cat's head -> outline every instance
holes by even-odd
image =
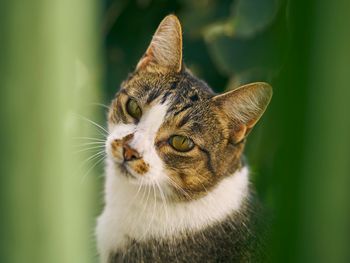
[[[272,89],[267,83],[252,83],[217,96],[205,83],[194,76],[183,66],[182,51],[182,37],[181,26],[176,16],[170,14],[160,24],[146,52],[137,65],[136,69],[122,85],[111,105],[109,115],[108,124],[109,134],[106,145],[109,160],[114,163],[116,172],[115,176],[125,176],[133,183],[160,186],[166,194],[176,197],[191,199],[202,195],[214,187],[224,178],[233,174],[237,170],[241,168],[241,157],[246,136],[263,114],[272,96]]]

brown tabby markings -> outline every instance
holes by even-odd
[[[170,15],[163,20],[155,34],[145,54],[141,59],[135,71],[122,83],[121,88],[110,108],[109,119],[109,124],[126,123],[132,123],[137,124],[137,120],[128,115],[125,106],[129,98],[135,99],[143,111],[157,104],[167,103],[168,110],[163,123],[157,133],[154,143],[159,156],[163,160],[167,175],[185,191],[174,189],[180,199],[191,199],[200,197],[208,192],[224,178],[231,175],[241,167],[241,159],[246,136],[261,116],[266,108],[272,95],[271,87],[265,83],[253,83],[217,96],[206,83],[193,76],[182,63],[182,40],[181,25],[175,16]],[[168,144],[169,138],[174,135],[182,135],[191,138],[195,144],[194,148],[187,152],[177,152]],[[140,161],[134,168],[141,174],[146,173],[149,168],[142,158],[133,162]]]
[[[220,111],[216,111],[210,99],[215,95],[205,83],[197,79],[186,71],[174,74],[168,73],[150,73],[146,71],[137,71],[132,78],[122,84],[121,90],[112,104],[112,109],[109,116],[109,121],[114,123],[123,122],[136,122],[126,113],[125,105],[129,97],[136,98],[142,108],[167,100],[169,108],[165,121],[158,131],[155,142],[158,153],[165,163],[165,167],[172,180],[186,192],[178,191],[179,198],[197,198],[209,191],[223,178],[231,174],[241,167],[241,154],[245,144],[234,145],[230,140],[230,131],[225,123],[221,121],[222,117]],[[167,141],[172,134],[182,134],[190,137],[197,145],[193,150],[187,153],[176,152],[168,145]],[[143,162],[135,167],[137,172],[142,174],[148,171],[148,165]]]
[[[123,154],[125,159],[126,157],[124,156],[128,155],[132,155],[132,154],[136,156],[136,158],[128,162],[130,167],[137,173],[141,176],[149,171],[149,166],[139,155],[138,157],[138,153],[129,146],[128,143],[133,137],[133,134],[130,134],[121,139],[117,139],[112,142],[112,153],[115,158],[119,159],[123,159]]]

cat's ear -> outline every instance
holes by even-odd
[[[234,90],[216,96],[211,99],[214,104],[218,113],[227,121],[231,139],[235,144],[243,140],[258,121],[266,109],[272,97],[272,89],[270,85],[262,82],[257,83],[253,83],[242,86]]]
[[[148,48],[143,56],[139,62],[136,69],[144,68],[148,66],[153,65],[164,68],[168,70],[179,72],[182,68],[182,32],[181,25],[178,19],[175,15],[168,15],[163,19],[155,33]]]

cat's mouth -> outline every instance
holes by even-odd
[[[124,162],[120,163],[119,162],[119,166],[122,173],[124,175],[127,177],[135,179],[137,179],[137,177],[129,166],[128,163]]]

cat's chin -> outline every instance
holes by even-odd
[[[134,180],[138,180],[138,176],[134,174],[131,170],[127,165],[128,164],[122,163],[116,163],[117,167],[118,165],[118,170],[120,171],[120,175]]]
[[[115,174],[118,176],[124,176],[124,177],[132,179],[136,181],[140,181],[142,177],[146,176],[145,175],[144,173],[142,174],[140,174],[136,171],[134,169],[131,165],[128,164],[128,162],[123,161],[112,156],[108,156],[107,160],[107,164],[112,165],[113,169],[115,170]]]
[[[130,167],[128,167],[126,163],[114,161],[115,171],[115,176],[120,176],[126,179],[129,183],[138,185],[141,184],[140,175],[135,174]]]

